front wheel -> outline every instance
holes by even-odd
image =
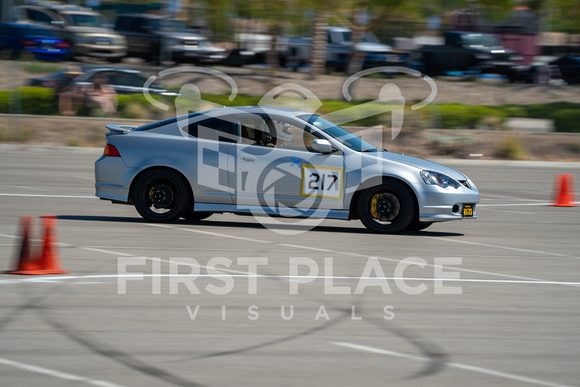
[[[151,170],[143,174],[136,183],[133,193],[133,199],[135,207],[141,216],[145,219],[152,222],[173,222],[183,216],[190,201],[187,188],[182,178],[175,172],[168,170]]]
[[[390,234],[401,232],[408,228],[414,219],[415,208],[412,193],[403,185],[395,181],[385,182],[379,186],[369,188],[364,190],[359,197],[358,210],[361,221],[366,228],[376,233]]]

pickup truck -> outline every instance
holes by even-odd
[[[367,68],[388,65],[395,65],[399,66],[404,63],[404,59],[402,55],[394,50],[391,46],[380,43],[372,33],[365,33],[361,42],[353,44],[352,37],[352,32],[350,29],[341,27],[326,27],[328,37],[326,61],[327,67],[331,67],[340,70],[346,70],[351,58],[356,51],[362,54],[362,59],[364,57],[363,68]],[[281,39],[280,51],[281,61],[285,66],[296,69],[301,66],[309,65],[312,54],[312,38],[291,37]]]
[[[225,58],[225,49],[212,45],[207,38],[193,31],[182,21],[163,17],[159,15],[145,14],[124,14],[118,16],[115,23],[115,31],[126,38],[128,47],[128,56],[140,57],[150,61],[155,64],[161,64],[165,58],[180,63],[200,63],[219,62]]]
[[[518,65],[522,58],[518,53],[504,48],[496,35],[482,33],[447,31],[444,35],[444,45],[425,45],[411,53],[409,64],[421,70],[428,75],[433,76],[451,74],[470,74],[489,73],[510,75],[513,67]]]

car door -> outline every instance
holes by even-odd
[[[259,114],[244,114],[237,117],[241,138],[232,149],[235,153],[228,168],[234,171],[236,180],[232,182],[234,193],[233,201],[240,207],[260,206],[265,212],[293,216],[303,216],[317,209],[342,209],[344,192],[344,158],[341,151],[325,154],[312,150],[312,142],[319,137],[307,124],[296,119],[273,115]]]
[[[199,119],[184,126],[183,131],[188,135],[187,139],[193,142],[192,152],[194,156],[183,169],[188,171],[187,176],[192,186],[195,202],[199,203],[232,204],[232,189],[230,183],[233,178],[228,170],[229,159],[232,155],[232,147],[236,141],[235,130],[235,122],[233,116],[226,116],[214,117],[203,115]]]

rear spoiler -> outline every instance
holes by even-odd
[[[109,124],[105,126],[106,128],[113,132],[120,132],[121,134],[125,134],[129,133],[129,131],[139,126],[131,125],[123,125],[113,124]]]

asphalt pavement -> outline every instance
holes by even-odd
[[[442,162],[468,174],[483,195],[476,220],[436,224],[422,232],[393,235],[372,235],[357,221],[325,221],[307,232],[293,225],[272,224],[272,220],[217,214],[201,222],[180,221],[174,224],[150,224],[141,219],[133,207],[113,204],[94,198],[93,164],[101,150],[62,148],[0,148],[0,270],[14,270],[21,245],[21,216],[34,216],[33,245],[42,245],[42,215],[57,215],[56,257],[67,274],[32,276],[0,274],[0,386],[287,386],[291,385],[326,386],[580,386],[580,252],[580,207],[552,207],[557,174],[575,174],[574,192],[579,193],[580,164],[450,160]]]

